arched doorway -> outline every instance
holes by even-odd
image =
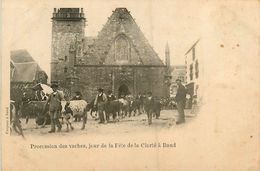
[[[124,84],[123,84],[119,87],[118,92],[118,96],[119,98],[129,94],[129,90],[128,86],[127,86]]]

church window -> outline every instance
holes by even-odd
[[[191,63],[190,68],[190,80],[193,80],[193,65]]]
[[[115,41],[115,59],[120,61],[124,60],[128,60],[129,58],[129,43],[126,36],[122,35],[120,35],[120,37],[119,35]]]
[[[199,76],[199,65],[198,60],[196,60],[195,67],[195,75],[197,79]]]

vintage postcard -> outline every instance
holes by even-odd
[[[100,171],[168,171],[172,170],[181,171],[228,171],[233,170],[260,171],[259,131],[260,111],[259,77],[260,61],[259,56],[260,4],[259,0],[192,0],[188,1],[172,0],[46,0],[39,1],[29,0],[2,0],[1,21],[2,28],[1,33],[1,70],[1,117],[2,133],[1,164],[2,171]]]

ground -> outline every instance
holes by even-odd
[[[48,125],[44,128],[40,127],[36,128],[35,119],[30,119],[28,124],[25,124],[25,120],[21,119],[23,130],[24,128],[24,135],[38,135],[51,136],[59,134],[61,136],[68,136],[69,134],[80,135],[93,134],[91,135],[100,134],[112,134],[117,133],[121,134],[128,133],[143,132],[167,129],[178,126],[174,124],[174,119],[177,114],[177,110],[162,110],[160,118],[158,119],[153,118],[153,122],[152,125],[148,125],[147,118],[146,114],[142,114],[137,116],[126,117],[118,122],[114,123],[98,124],[98,121],[94,119],[88,114],[88,119],[85,130],[80,130],[83,121],[79,122],[73,122],[74,130],[72,131],[66,132],[66,126],[64,123],[62,126],[62,131],[58,133],[53,133],[51,134],[47,132],[50,130],[50,125]],[[193,115],[190,110],[185,110],[186,118],[186,123],[192,121]]]

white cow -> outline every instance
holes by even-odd
[[[71,127],[72,130],[73,128],[69,119],[72,119],[72,115],[75,116],[73,117],[78,116],[83,118],[83,124],[81,130],[85,129],[85,125],[87,121],[87,114],[88,108],[87,110],[88,103],[84,100],[74,100],[70,101],[63,101],[61,102],[62,106],[62,110],[61,113],[63,114],[66,121],[67,127],[67,131],[68,129],[68,125],[72,126]]]
[[[130,105],[128,100],[123,98],[122,98],[118,99],[118,100],[120,104],[120,113],[121,117],[123,117],[124,119],[125,115],[126,117],[129,111],[129,107]]]

